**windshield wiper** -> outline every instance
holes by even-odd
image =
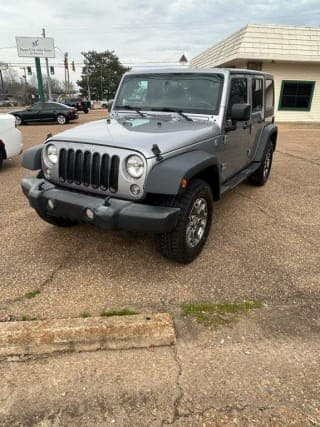
[[[174,112],[176,113],[188,121],[193,121],[193,119],[189,117],[180,110],[168,108],[169,107],[164,107],[162,108],[152,109],[152,111],[157,110],[157,111],[170,112]]]
[[[131,110],[136,112],[137,113],[142,117],[148,117],[145,114],[140,111],[140,108],[129,105],[122,105],[124,106],[120,106],[119,109]]]

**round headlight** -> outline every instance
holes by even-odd
[[[126,164],[126,168],[129,175],[133,178],[139,178],[143,175],[144,171],[144,163],[141,157],[137,155],[131,155],[131,156],[127,158]]]
[[[51,164],[56,164],[58,160],[58,151],[56,146],[52,144],[49,144],[47,148],[47,157]]]

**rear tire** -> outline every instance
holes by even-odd
[[[16,126],[19,126],[23,124],[23,122],[20,116],[15,116],[15,122]]]
[[[0,170],[2,168],[3,164],[3,160],[0,154]]]
[[[58,124],[63,125],[67,123],[67,119],[66,118],[63,114],[59,114],[57,117],[57,120]]]
[[[48,215],[46,212],[43,212],[39,210],[36,210],[37,213],[41,219],[52,225],[60,227],[69,227],[74,226],[78,224],[77,221],[72,220],[67,218],[56,217]]]
[[[210,229],[212,217],[213,203],[213,199],[211,189],[207,182],[200,179],[196,179],[191,181],[186,191],[181,195],[169,198],[160,204],[165,206],[176,207],[181,209],[177,225],[173,231],[156,235],[156,240],[158,251],[165,257],[174,261],[185,264],[194,260],[202,250],[206,242]]]
[[[252,175],[248,177],[248,181],[252,184],[258,186],[264,186],[267,181],[269,177],[271,169],[273,157],[274,147],[273,149],[273,144],[270,142],[267,146],[260,166]]]

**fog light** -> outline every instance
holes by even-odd
[[[87,217],[89,220],[93,220],[95,216],[94,211],[89,208],[88,207],[85,211],[85,213]]]
[[[130,190],[132,194],[136,196],[137,195],[140,193],[140,189],[139,185],[135,184],[133,184],[132,186],[131,184]]]
[[[49,199],[47,203],[48,208],[52,210],[54,209],[54,204],[53,200]]]
[[[45,176],[48,178],[50,178],[50,171],[47,167],[47,169],[45,169]]]

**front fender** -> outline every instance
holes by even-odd
[[[42,143],[41,145],[37,145],[32,147],[25,151],[22,161],[22,166],[27,169],[32,170],[37,170],[41,169],[42,164],[41,163],[41,153],[44,145]]]
[[[182,191],[181,182],[183,178],[188,180],[211,167],[218,166],[217,158],[213,155],[207,152],[199,150],[194,150],[162,161],[155,165],[148,175],[146,183],[146,192],[150,193],[170,195],[176,195]]]

